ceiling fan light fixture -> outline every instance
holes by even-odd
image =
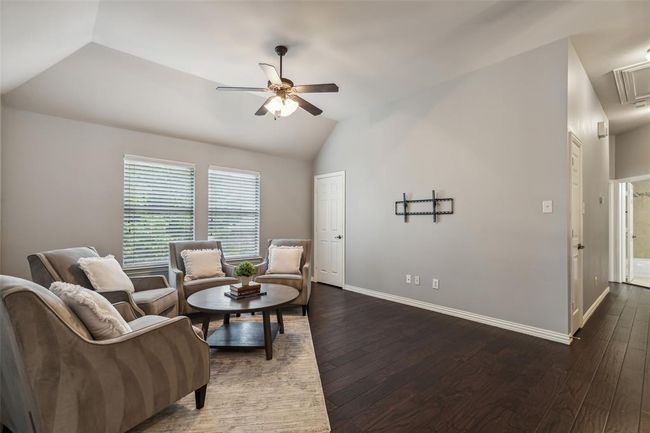
[[[291,99],[284,98],[284,99],[279,96],[275,96],[265,105],[265,109],[276,117],[285,117],[289,116],[295,112],[298,107],[298,103]]]

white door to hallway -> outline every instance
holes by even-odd
[[[316,281],[340,287],[344,286],[345,228],[345,172],[340,172],[314,176],[314,213],[315,251],[314,255],[315,267],[315,276]]]
[[[626,197],[625,195],[625,215],[626,219],[625,223],[626,233],[626,272],[625,281],[631,283],[634,279],[634,237],[635,239],[634,230],[634,186],[630,181],[625,184]]]
[[[582,144],[575,135],[570,134],[570,180],[571,186],[570,191],[570,223],[571,237],[570,264],[571,298],[570,318],[571,336],[582,327],[583,317],[583,257],[582,250],[586,247],[582,244],[583,240],[583,212],[584,208],[583,199],[582,158]]]

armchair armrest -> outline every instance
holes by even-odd
[[[124,319],[125,321],[129,322],[134,320],[138,317],[133,309],[129,303],[121,301],[114,304],[113,305]]]
[[[141,291],[155,289],[170,287],[166,278],[162,275],[152,275],[150,276],[142,276],[130,277],[136,291]]]
[[[222,262],[222,270],[225,274],[226,276],[231,277],[236,277],[235,274],[235,270],[236,266],[223,261]]]
[[[98,293],[105,297],[107,300],[113,304],[118,304],[116,303],[123,302],[128,303],[138,318],[145,315],[144,311],[139,308],[133,299],[130,292],[123,290],[115,290],[113,291],[98,291]]]
[[[255,264],[256,274],[254,275],[262,275],[266,273],[268,269],[268,261],[266,258],[264,261],[256,265]]]

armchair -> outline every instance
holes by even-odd
[[[184,250],[207,249],[218,249],[223,252],[221,241],[201,240],[199,241],[178,241],[170,242],[170,252],[169,279],[178,292],[180,311],[181,314],[186,314],[195,311],[187,303],[187,298],[192,294],[204,289],[238,283],[239,281],[234,274],[235,267],[227,263],[222,254],[221,257],[221,267],[226,276],[220,277],[214,277],[185,281],[185,268],[184,261],[181,254]]]
[[[285,285],[293,287],[299,290],[300,294],[293,304],[302,306],[302,314],[307,315],[311,289],[311,257],[312,241],[308,239],[270,239],[269,246],[273,245],[278,246],[303,246],[303,252],[300,265],[301,274],[266,274],[268,267],[268,252],[265,260],[256,266],[257,270],[257,274],[255,281],[262,283],[272,283]]]
[[[125,302],[131,305],[136,316],[151,315],[158,315],[172,317],[178,316],[178,296],[174,288],[170,288],[165,276],[152,276],[130,277],[134,285],[135,293],[122,290],[99,292],[112,303]],[[48,288],[55,280],[79,285],[90,289],[94,289],[92,285],[78,264],[78,260],[83,257],[99,257],[95,247],[78,247],[42,252],[28,256],[32,278],[34,282]]]
[[[197,410],[203,406],[209,377],[209,347],[194,329],[188,317],[167,318],[158,316],[143,316],[128,323],[133,331],[117,338],[99,341],[94,340],[82,321],[55,295],[37,284],[16,277],[0,276],[1,365],[0,388],[9,393],[0,402],[0,423],[15,432],[84,432],[115,433],[127,431],[173,402],[195,390]]]

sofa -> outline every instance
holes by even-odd
[[[48,289],[53,282],[60,281],[79,285],[93,290],[92,284],[78,264],[78,260],[83,257],[100,257],[94,247],[88,246],[47,251],[34,254],[28,256],[32,278],[33,281]],[[112,303],[123,302],[129,303],[138,316],[149,315],[157,315],[169,317],[174,317],[178,315],[178,295],[175,289],[170,287],[164,275],[131,277],[135,290],[134,294],[123,290],[99,292]]]
[[[234,274],[235,266],[228,264],[222,253],[221,258],[221,264],[222,270],[225,276],[219,276],[185,281],[186,270],[182,256],[182,251],[187,250],[217,249],[223,252],[221,242],[209,240],[200,240],[196,241],[174,241],[169,244],[170,250],[169,279],[178,292],[180,311],[181,314],[187,314],[195,311],[187,303],[187,298],[191,295],[201,290],[214,287],[233,284],[237,284],[239,281]]]
[[[95,341],[82,321],[54,294],[38,284],[14,277],[0,276],[1,365],[0,386],[4,393],[0,403],[0,423],[14,432],[63,433],[117,433],[129,430],[165,407],[194,391],[197,409],[203,407],[209,378],[209,347],[187,317],[182,316],[171,318],[150,315],[134,318],[129,322],[132,332],[107,340]]]
[[[300,305],[302,308],[302,314],[306,315],[308,311],[309,300],[311,293],[311,263],[312,241],[308,239],[270,239],[267,246],[302,246],[303,250],[300,265],[300,274],[267,274],[268,266],[268,252],[265,260],[256,266],[256,274],[255,281],[261,283],[272,283],[285,285],[297,288],[301,295],[294,301],[293,305]]]

